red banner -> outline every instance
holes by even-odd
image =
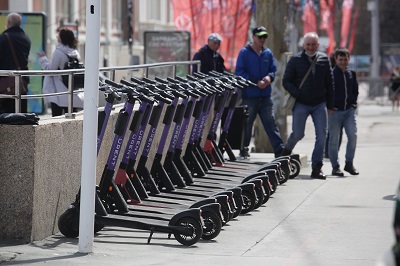
[[[316,16],[314,7],[313,0],[306,0],[306,1],[303,8],[303,13],[302,17],[303,23],[303,33],[305,34],[309,32],[317,32],[317,27]]]
[[[209,34],[215,32],[221,35],[223,40],[219,51],[225,60],[225,65],[227,69],[235,69],[236,58],[240,50],[246,43],[250,20],[251,10],[253,0],[211,0],[207,1],[197,0],[188,0],[184,1],[176,0],[172,0],[174,12],[174,19],[176,30],[185,30],[191,32],[191,41],[192,51],[196,52],[200,48],[207,43],[207,38]]]
[[[329,45],[326,50],[326,51],[328,55],[332,53],[335,47],[334,26],[334,8],[335,10],[334,0],[320,0],[321,14],[321,20],[320,29],[326,31],[329,39]]]
[[[342,5],[342,19],[341,32],[341,36],[340,47],[343,48],[347,47],[349,34],[351,20],[353,5],[353,0],[344,0],[343,4]]]
[[[357,8],[353,17],[353,23],[352,27],[350,41],[349,40],[349,45],[348,49],[351,54],[354,47],[355,37],[356,35],[357,23],[359,15],[359,11],[360,7],[358,5]]]

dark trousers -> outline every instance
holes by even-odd
[[[0,99],[0,113],[15,113],[15,100],[13,99],[6,99],[2,98],[4,99]],[[27,113],[27,99],[23,99],[22,101],[21,99],[21,113]]]
[[[58,105],[52,102],[51,105],[52,117],[59,116],[64,115],[62,114],[68,113],[68,107],[61,107]],[[81,110],[80,108],[73,108],[73,112],[77,112]]]

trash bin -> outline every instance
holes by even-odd
[[[248,116],[248,109],[247,105],[243,105],[245,106],[239,106],[235,108],[231,123],[230,124],[227,136],[227,140],[230,145],[232,149],[243,149],[246,132],[246,124]],[[224,125],[228,109],[229,108],[225,108],[222,118],[222,125]]]

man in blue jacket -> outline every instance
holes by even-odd
[[[274,151],[275,157],[279,157],[283,149],[283,142],[278,128],[276,124],[273,109],[273,103],[271,99],[271,84],[275,78],[276,66],[272,51],[264,46],[268,34],[265,27],[260,26],[252,30],[253,36],[253,42],[241,49],[237,58],[235,74],[253,82],[256,86],[251,85],[242,89],[242,105],[247,105],[249,112],[246,128],[245,149],[241,151],[241,156],[248,157],[248,148],[251,139],[254,120],[258,114],[270,141]]]
[[[356,110],[358,95],[359,94],[356,73],[348,68],[350,58],[350,54],[348,50],[344,48],[335,50],[335,57],[336,65],[333,70],[334,84],[335,84],[334,111],[328,118],[329,146],[329,157],[333,168],[332,175],[337,176],[344,176],[344,173],[340,169],[338,155],[339,139],[342,128],[344,128],[348,140],[346,149],[344,170],[348,172],[352,175],[357,175],[360,173],[354,168],[353,161],[355,154],[357,139]]]
[[[316,139],[311,161],[312,161],[312,169],[311,178],[326,179],[322,171],[324,149],[327,132],[327,112],[331,113],[333,108],[333,100],[334,89],[332,75],[332,71],[329,59],[326,54],[317,51],[319,46],[319,39],[317,33],[311,32],[305,34],[303,38],[303,51],[291,57],[286,67],[283,79],[283,87],[297,100],[292,110],[292,131],[283,150],[282,155],[287,155],[291,153],[297,143],[304,137],[306,121],[311,114],[315,129]]]
[[[200,72],[207,74],[213,70],[221,73],[226,70],[224,64],[224,60],[220,53],[216,52],[219,50],[222,40],[222,37],[217,33],[211,33],[208,37],[207,44],[202,47],[194,55],[193,60],[201,60]],[[193,65],[193,72],[199,71],[197,65]]]

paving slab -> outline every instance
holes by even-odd
[[[93,253],[87,254],[78,253],[78,239],[68,239],[59,234],[25,245],[14,245],[10,243],[0,243],[0,264],[5,265],[141,265],[310,265],[376,265],[377,258],[394,243],[394,235],[392,226],[394,210],[394,197],[400,178],[398,163],[400,156],[400,114],[391,112],[391,106],[366,105],[360,107],[358,119],[358,145],[354,164],[360,172],[360,176],[330,177],[325,180],[313,180],[309,178],[311,172],[309,159],[302,169],[299,176],[278,187],[277,191],[264,206],[246,215],[241,215],[227,224],[216,239],[209,241],[202,240],[190,247],[181,246],[174,238],[168,239],[167,234],[155,233],[150,244],[146,244],[149,232],[115,227],[106,227],[94,237]],[[308,120],[305,138],[296,146],[295,151],[310,156],[313,148],[314,140],[312,123]],[[271,154],[251,154],[250,160],[271,159]],[[326,160],[323,168],[328,175],[331,170],[330,162]],[[340,158],[344,158],[346,139],[344,139],[340,152]]]

